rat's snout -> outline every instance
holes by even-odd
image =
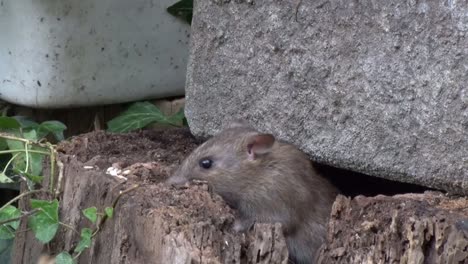
[[[176,187],[181,187],[187,183],[188,182],[187,178],[183,177],[179,174],[175,174],[170,177],[170,178],[166,180],[166,184]]]

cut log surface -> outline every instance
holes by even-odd
[[[327,244],[322,247],[319,263],[325,264],[334,263],[359,264],[369,263],[430,264],[434,263],[447,264],[468,264],[468,198],[450,198],[437,192],[427,192],[423,194],[407,194],[390,197],[386,196],[378,196],[370,198],[361,196],[351,199],[339,196],[334,204],[329,225],[328,240]]]
[[[234,213],[219,196],[211,192],[205,184],[193,184],[184,189],[176,189],[166,186],[162,182],[178,164],[196,145],[188,130],[163,130],[159,131],[147,131],[122,135],[110,135],[103,132],[98,132],[82,135],[60,145],[61,154],[59,158],[64,165],[60,199],[60,217],[62,222],[79,230],[85,227],[93,227],[92,223],[84,217],[82,210],[95,205],[101,211],[112,204],[119,192],[127,190],[138,183],[139,187],[121,196],[114,211],[114,216],[106,221],[99,233],[93,240],[92,245],[79,256],[78,263],[86,264],[95,263],[146,263],[166,264],[205,263],[288,263],[288,254],[280,225],[258,224],[247,234],[237,234],[232,229]],[[61,227],[54,241],[45,246],[36,241],[31,231],[18,234],[15,244],[13,263],[36,263],[42,253],[54,255],[64,250],[74,249],[79,240],[79,234],[69,229]],[[20,230],[26,229],[26,224],[23,220]],[[23,201],[22,206],[27,208],[28,201]]]

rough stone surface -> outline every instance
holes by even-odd
[[[245,117],[259,129],[270,132],[299,146],[317,161],[389,179],[414,183],[468,195],[468,1],[395,1],[308,1],[304,0],[224,1],[205,0],[195,2],[191,53],[188,67],[186,114],[193,133],[198,136],[208,136],[219,130],[223,122],[232,117]]]

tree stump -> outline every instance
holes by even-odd
[[[121,196],[117,203],[113,217],[106,221],[89,248],[79,256],[77,263],[154,263],[159,264],[200,263],[287,263],[288,255],[280,225],[258,224],[247,234],[238,234],[231,230],[234,214],[219,196],[211,192],[207,186],[202,184],[191,185],[184,189],[175,189],[164,185],[162,181],[167,178],[171,171],[196,145],[187,129],[146,131],[121,135],[114,135],[98,132],[82,135],[60,145],[60,159],[64,166],[60,198],[60,217],[61,221],[79,231],[82,227],[93,227],[92,223],[83,215],[82,210],[94,206],[101,210],[112,203],[121,191],[128,190],[137,183],[139,187]],[[60,227],[57,235],[51,243],[44,245],[35,240],[32,232],[21,232],[16,236],[13,263],[35,263],[42,253],[54,255],[64,250],[71,250],[76,246],[80,235],[70,229]],[[26,222],[22,221],[20,230],[26,230]],[[28,200],[21,202],[23,208],[27,208]]]
[[[199,263],[258,263],[263,264],[288,263],[288,255],[280,225],[256,224],[253,230],[244,235],[233,232],[231,228],[234,218],[234,213],[219,196],[213,193],[203,184],[193,184],[184,189],[173,189],[162,184],[177,164],[197,145],[187,129],[146,131],[121,135],[98,132],[81,135],[59,145],[60,160],[64,167],[60,188],[60,220],[78,231],[85,227],[93,227],[92,223],[83,215],[82,210],[95,205],[100,211],[114,202],[120,191],[130,190],[137,183],[139,187],[122,195],[116,206],[113,218],[107,220],[89,248],[77,259],[77,263],[154,263],[158,264]],[[344,263],[348,264],[377,263],[421,264],[438,263],[468,263],[468,200],[464,198],[450,198],[437,193],[427,192],[423,194],[409,194],[390,197],[384,196],[347,198],[339,196],[332,209],[327,242],[322,248],[318,263],[325,264]],[[79,242],[79,234],[62,226],[51,244],[43,245],[36,240],[32,232],[18,232],[15,242],[13,264],[35,263],[42,253],[54,255],[64,250],[72,250]],[[25,198],[19,205],[27,210],[29,202]],[[22,221],[19,230],[27,230],[26,221]],[[47,179],[44,186],[48,186]]]
[[[319,263],[327,264],[332,263],[360,264],[369,263],[430,264],[434,263],[447,264],[468,264],[468,198],[450,198],[439,193],[427,192],[423,194],[412,194],[398,195],[390,197],[381,195],[370,198],[361,196],[351,199],[339,196],[333,206],[328,233],[327,244],[322,247]]]

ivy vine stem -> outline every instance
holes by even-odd
[[[26,150],[19,149],[17,150],[6,150],[0,151],[0,154],[9,154],[21,152],[26,152]],[[28,150],[29,153],[34,153],[46,155],[50,155],[50,153],[45,151],[33,150]],[[2,136],[0,136],[0,137],[4,137]]]
[[[22,193],[11,200],[5,204],[0,208],[0,211],[4,210],[6,207],[10,205],[24,197],[29,195],[37,193],[44,192],[48,193],[48,191],[44,190],[33,190],[26,192]]]

